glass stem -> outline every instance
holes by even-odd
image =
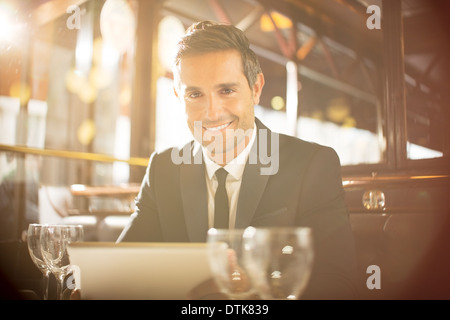
[[[44,273],[43,282],[43,300],[48,300],[49,286],[49,279],[50,273],[51,272],[47,271]]]
[[[64,296],[63,296],[64,278],[64,274],[57,276],[57,299],[59,300],[63,300]]]

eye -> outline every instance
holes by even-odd
[[[230,94],[234,92],[234,90],[230,88],[226,88],[222,89],[221,93],[226,95]]]
[[[201,97],[201,93],[197,91],[195,91],[190,93],[186,96],[190,99],[195,99]]]

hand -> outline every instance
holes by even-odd
[[[191,300],[226,300],[229,298],[225,294],[221,293],[215,282],[213,278],[211,278],[201,283],[192,289],[188,294],[188,299]]]
[[[229,268],[232,272],[230,275],[231,279],[232,291],[235,292],[246,292],[250,290],[251,284],[246,272],[238,263],[236,253],[233,249],[228,249],[228,258]]]
[[[80,289],[76,288],[73,290],[72,291],[70,295],[70,300],[81,300],[81,293]]]
[[[193,300],[229,300],[229,297],[225,294],[221,292],[214,279],[210,278],[192,289],[188,294],[188,299]],[[229,248],[228,252],[228,258],[229,268],[233,272],[229,275],[232,279],[233,292],[237,292],[240,291],[245,292],[249,290],[251,285],[250,281],[246,273],[243,268],[239,266],[236,255],[235,251]],[[257,300],[261,298],[257,295],[253,294],[247,299],[253,300]]]

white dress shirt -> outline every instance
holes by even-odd
[[[235,225],[237,207],[243,172],[251,149],[254,143],[256,135],[256,124],[254,124],[253,132],[248,144],[239,155],[223,167],[228,173],[226,180],[226,188],[228,197],[230,213],[229,220],[229,228],[233,229]],[[202,146],[206,172],[206,182],[208,197],[208,225],[211,229],[214,225],[214,202],[215,194],[218,184],[215,174],[216,170],[222,167],[210,159],[205,148]]]

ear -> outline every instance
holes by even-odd
[[[264,77],[263,73],[259,73],[255,82],[252,89],[253,91],[253,101],[255,105],[258,104],[259,104],[260,98],[262,91],[262,89],[265,83]]]

